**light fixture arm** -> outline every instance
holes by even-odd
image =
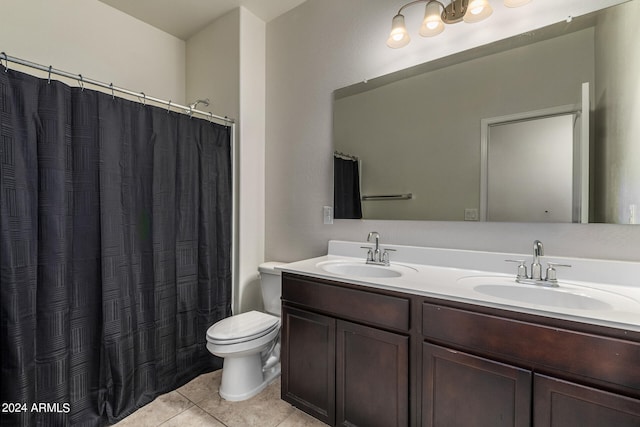
[[[421,3],[437,3],[444,9],[445,7],[440,1],[436,0],[414,0],[402,6],[399,10],[397,14],[401,14],[403,10],[413,5]]]

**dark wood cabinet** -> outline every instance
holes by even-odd
[[[624,396],[542,375],[534,375],[534,427],[563,427],[567,426],[594,427],[612,426],[619,427],[640,427],[640,400],[629,398]]]
[[[422,425],[426,427],[455,426],[496,427],[530,427],[531,411],[531,391],[532,375],[530,371],[424,342],[423,347],[423,372]]]
[[[283,280],[282,339],[282,399],[330,425],[344,426],[389,427],[409,425],[409,314],[410,300],[389,293],[371,292],[347,286],[342,287],[326,281],[309,279],[285,274]]]
[[[284,306],[282,310],[282,345],[281,354],[282,376],[281,381],[283,398],[316,418],[328,424],[333,424],[335,417],[335,339],[336,323],[335,319],[306,311]]]
[[[330,425],[351,426],[404,426],[455,427],[459,426],[608,427],[640,426],[640,332],[590,324],[448,300],[390,291],[287,273],[283,273],[282,394],[283,399]]]
[[[349,322],[337,320],[336,386],[336,426],[354,426],[387,427],[408,425],[409,338],[405,336]]]
[[[423,344],[423,426],[461,425],[494,426],[501,425],[496,415],[513,416],[513,421],[503,425],[532,425],[536,427],[566,427],[640,426],[640,345],[638,333],[571,322],[462,304],[429,301],[422,304],[422,327],[425,340],[439,345]],[[450,423],[444,419],[458,403],[464,405],[466,413],[454,417],[466,417],[459,423]],[[528,410],[523,403],[528,400],[534,406]]]

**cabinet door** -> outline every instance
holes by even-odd
[[[282,399],[328,424],[333,425],[335,418],[334,402],[335,394],[335,319],[302,310],[294,309],[284,305],[282,311],[282,329],[281,333],[282,345],[281,357],[282,371]]]
[[[530,426],[531,406],[531,372],[526,370],[423,342],[423,385],[422,408],[422,425],[426,427],[460,426],[489,427],[507,426],[511,427]]]
[[[640,400],[634,399],[542,375],[534,375],[534,427],[562,427],[566,426],[597,427],[609,426],[622,427],[640,427]]]
[[[339,320],[337,324],[336,383],[336,425],[345,426],[387,427],[408,425],[409,406],[408,393],[409,338],[405,336]]]

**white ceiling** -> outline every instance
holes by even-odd
[[[243,6],[267,23],[271,20],[304,2],[306,0],[99,0],[102,2],[179,38],[185,40],[206,26],[217,18],[236,8]]]

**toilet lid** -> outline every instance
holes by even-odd
[[[278,327],[280,319],[278,317],[256,311],[248,312],[232,316],[224,319],[216,323],[207,330],[207,339],[212,342],[223,344],[230,344],[250,340],[264,335]]]

